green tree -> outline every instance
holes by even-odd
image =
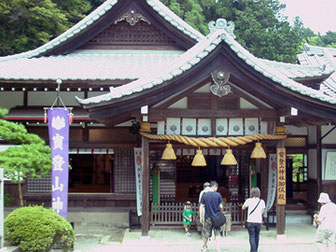
[[[302,173],[300,173],[300,167],[301,169],[304,165],[304,163],[303,158],[304,158],[303,154],[290,154],[286,155],[291,159],[292,159],[293,171],[293,182],[303,182],[304,178]]]
[[[0,5],[0,56],[13,54],[34,49],[46,43],[66,30],[81,19],[90,10],[91,6],[87,0],[59,0],[55,3],[50,0],[1,0]]]
[[[44,140],[37,135],[28,133],[25,127],[22,125],[0,119],[0,139],[2,143],[11,144],[21,144],[21,145],[10,147],[6,150],[0,153],[0,167],[4,169],[4,174],[5,176],[18,184],[18,188],[20,201],[20,205],[23,206],[22,189],[21,183],[29,176],[33,178],[40,178],[48,174],[51,170],[51,158],[49,146],[46,146]]]
[[[200,5],[198,0],[163,0],[162,2],[176,14],[180,17],[190,25],[199,31],[204,34],[208,34],[208,27],[207,25],[208,23],[205,18],[203,12],[202,6]]]
[[[211,5],[207,4],[207,15],[211,15],[216,14],[213,17],[207,16],[207,20],[222,17],[235,23],[235,34],[239,43],[257,57],[264,58],[271,60],[290,62],[294,63],[296,60],[296,55],[300,50],[300,39],[295,30],[286,20],[286,18],[280,15],[280,12],[286,5],[280,4],[278,0],[270,0],[248,1],[239,0],[235,1],[227,0],[213,0]],[[206,3],[206,0],[201,1]]]
[[[92,7],[91,11],[95,9],[105,2],[105,0],[89,0],[90,3]]]
[[[329,31],[324,35],[319,34],[315,34],[310,28],[306,28],[303,23],[299,17],[296,17],[294,21],[294,25],[293,25],[299,36],[302,42],[301,41],[301,46],[302,48],[303,44],[307,43],[311,45],[323,47],[331,47],[336,48],[336,32]]]
[[[320,36],[324,46],[327,47],[331,47],[336,48],[336,32],[329,31],[324,35]]]
[[[273,60],[296,63],[296,55],[300,52],[301,40],[296,30],[287,22],[285,17],[281,16],[280,12],[285,6],[277,0],[260,0],[256,1],[236,0],[203,0],[197,1],[165,0],[164,2],[169,8],[195,28],[204,34],[208,33],[207,24],[211,21],[220,18],[224,18],[228,21],[233,21],[235,24],[235,31],[236,39],[240,44],[254,55],[258,57]]]
[[[306,28],[303,23],[299,16],[295,17],[293,26],[302,41],[304,39],[306,40],[311,37],[316,36],[316,35],[310,28]]]
[[[67,19],[71,24],[75,24],[78,22],[88,14],[92,9],[92,8],[91,4],[89,0],[53,0],[53,1],[59,8],[63,10]]]

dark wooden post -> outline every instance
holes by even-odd
[[[317,178],[317,196],[318,198],[322,190],[322,155],[321,148],[322,150],[321,131],[321,126],[319,125],[317,126],[316,127],[316,160]]]
[[[285,205],[279,205],[277,201],[276,208],[276,215],[277,219],[276,223],[277,235],[284,235],[285,231]],[[284,140],[279,140],[277,144],[277,148],[284,148]],[[279,189],[277,185],[277,194],[279,193],[278,189]],[[279,165],[278,163],[278,167],[279,169]],[[286,169],[285,170],[286,172]]]
[[[142,230],[142,236],[148,236],[149,232],[149,221],[150,223],[149,214],[149,210],[150,212],[149,205],[149,185],[150,181],[149,170],[150,170],[149,163],[149,141],[146,137],[142,137],[142,188],[142,226],[141,224]]]

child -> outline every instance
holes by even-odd
[[[185,207],[184,210],[182,214],[183,218],[183,224],[185,231],[185,235],[191,236],[189,235],[191,235],[189,231],[190,229],[193,218],[194,212],[191,208],[191,203],[192,202],[188,201],[185,203]]]

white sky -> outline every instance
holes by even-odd
[[[287,7],[286,8],[283,14],[288,16],[288,21],[293,25],[293,20],[295,16],[299,16],[303,23],[306,28],[308,27],[316,33],[320,32],[322,35],[329,31],[336,32],[336,0],[278,0],[282,3],[285,3]]]

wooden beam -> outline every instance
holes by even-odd
[[[148,236],[149,234],[149,225],[150,220],[149,215],[150,208],[149,203],[149,179],[150,181],[149,172],[149,142],[147,138],[143,137],[142,138],[142,190],[142,223],[141,227],[142,231],[142,236]]]
[[[251,117],[266,118],[271,119],[269,118],[277,119],[277,112],[274,110],[261,109],[255,110],[219,110],[197,109],[193,110],[177,109],[150,109],[150,115],[151,121],[159,121],[164,120],[168,117],[199,118],[199,117],[208,118],[214,117],[223,118],[234,118]]]
[[[319,195],[321,193],[322,189],[322,150],[321,131],[321,126],[319,125],[317,126],[316,127],[316,160],[317,178],[317,195]]]

